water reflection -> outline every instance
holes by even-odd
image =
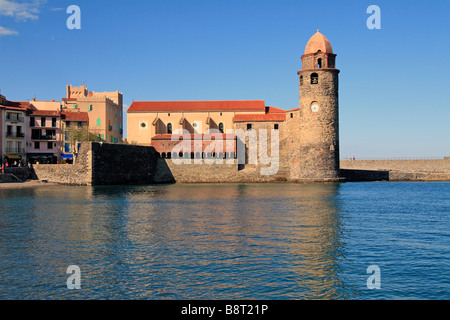
[[[312,299],[353,297],[354,293],[341,276],[341,262],[346,252],[342,219],[338,197],[340,184],[280,184],[248,185],[176,185],[125,187],[51,187],[11,191],[0,194],[2,214],[0,218],[0,258],[7,266],[0,271],[1,284],[7,291],[1,290],[0,298],[16,298],[165,299]],[[72,264],[80,265],[83,276],[82,290],[75,293],[65,289],[65,268]],[[29,269],[25,279],[21,274]]]

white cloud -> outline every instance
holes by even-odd
[[[24,0],[20,1],[14,0],[0,0],[0,16],[4,16],[13,18],[17,21],[22,22],[29,20],[38,20],[40,11],[40,6],[48,0]],[[18,32],[10,29],[5,28],[0,25],[0,36],[18,35]]]
[[[0,37],[5,36],[14,35],[18,35],[18,32],[13,30],[7,29],[5,28],[0,26]]]
[[[14,0],[0,0],[0,15],[14,18],[18,21],[37,20],[40,12],[39,7],[47,0],[33,0],[23,1],[19,2]]]

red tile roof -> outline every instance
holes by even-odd
[[[270,106],[268,107],[266,107],[266,113],[285,113],[286,111],[286,110]]]
[[[241,114],[235,115],[233,121],[236,122],[279,122],[286,121],[286,114],[284,113],[270,113],[268,114]]]
[[[57,117],[60,116],[60,112],[59,111],[49,110],[39,110],[35,109],[37,110],[32,110],[30,111],[30,115],[37,116],[53,116]]]
[[[5,108],[10,110],[25,111],[30,107],[30,103],[28,102],[22,102],[7,101],[4,105],[0,105],[0,107]]]
[[[259,112],[265,112],[265,104],[263,100],[247,100],[245,101],[137,101],[133,102],[127,112],[129,113],[138,112],[173,112],[182,111],[186,112],[205,111],[236,111]]]
[[[66,101],[77,101],[77,98],[64,98],[61,100]]]
[[[76,121],[87,122],[89,121],[89,117],[87,112],[69,112],[65,111],[67,112],[62,112],[63,117],[63,121]]]

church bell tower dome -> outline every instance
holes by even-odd
[[[312,36],[308,42],[305,49],[305,55],[310,54],[314,54],[320,51],[323,53],[327,53],[332,54],[333,52],[331,44],[327,38],[317,30],[317,33]]]

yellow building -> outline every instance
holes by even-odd
[[[86,112],[89,117],[89,131],[97,135],[106,142],[113,143],[118,143],[122,142],[123,132],[123,94],[118,91],[112,92],[89,92],[86,85],[78,87],[67,85],[66,98],[63,98],[62,111],[75,111]]]
[[[235,129],[235,116],[240,115],[267,115],[268,111],[275,111],[276,108],[272,108],[266,107],[264,100],[249,100],[245,101],[169,101],[159,102],[151,101],[133,102],[127,112],[127,139],[131,142],[135,142],[140,145],[151,145],[154,137],[165,134],[170,134],[178,129],[184,129],[192,133],[203,133],[210,129],[216,129],[224,133],[229,129]],[[280,112],[285,112],[284,110],[276,109]]]

